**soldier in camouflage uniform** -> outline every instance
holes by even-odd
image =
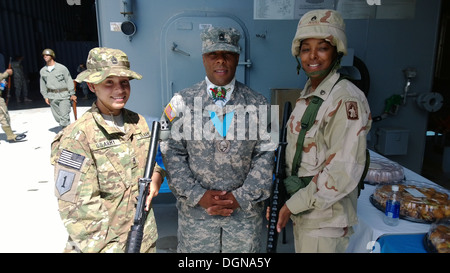
[[[14,71],[14,81],[15,91],[16,101],[18,102],[22,102],[21,98],[23,94],[23,101],[26,102],[31,102],[32,100],[28,98],[28,85],[26,77],[24,71],[22,63],[24,56],[16,56],[14,61],[11,64],[12,68]]]
[[[56,56],[53,50],[49,49],[46,49],[41,53],[47,65],[40,70],[40,91],[46,102],[51,107],[52,113],[56,121],[63,128],[67,127],[70,123],[71,100],[77,102],[77,98],[75,95],[74,84],[69,71],[65,66],[55,61]]]
[[[11,143],[20,142],[25,141],[26,135],[22,133],[23,134],[14,134],[10,124],[11,123],[9,114],[7,106],[5,101],[2,96],[2,92],[4,88],[5,87],[0,87],[0,124],[7,137],[7,141]],[[4,72],[0,74],[0,82],[4,81],[2,86],[8,84],[4,80],[14,73],[12,69],[8,69]]]
[[[171,132],[169,138],[161,143],[161,149],[170,187],[177,199],[178,217],[178,252],[186,253],[197,252],[259,252],[262,227],[262,213],[264,200],[269,197],[272,178],[274,155],[273,149],[264,148],[265,142],[258,137],[251,137],[249,126],[259,124],[262,115],[259,111],[259,106],[266,110],[268,106],[266,98],[234,79],[240,52],[239,43],[240,33],[234,29],[210,28],[201,33],[203,44],[202,52],[206,75],[205,80],[181,91],[173,97],[162,115],[162,124],[168,126],[162,130],[162,134]],[[248,110],[248,118],[245,117]]]
[[[151,138],[151,134],[144,117],[124,108],[130,94],[130,79],[142,79],[141,74],[131,71],[127,55],[120,50],[105,48],[95,48],[90,51],[87,61],[87,70],[78,75],[76,82],[86,81],[92,92],[96,93],[97,99],[90,110],[74,123],[59,133],[52,144],[51,162],[55,167],[55,193],[58,199],[60,215],[69,234],[66,252],[124,252],[128,233],[133,223],[138,193],[138,180],[143,176]],[[153,211],[150,205],[151,198],[157,195],[165,174],[161,168],[156,165],[152,177],[147,205],[149,212],[144,230],[141,252],[156,252],[157,229]]]
[[[286,158],[287,166],[287,173],[291,174],[298,136],[301,129],[301,119],[312,97],[317,96],[324,100],[319,110],[314,124],[306,134],[298,177],[314,176],[312,181],[305,187],[293,194],[280,211],[278,231],[285,225],[290,216],[294,223],[295,252],[345,252],[353,227],[357,222],[357,186],[364,169],[366,158],[366,136],[372,126],[371,113],[364,93],[348,80],[339,80],[340,75],[337,71],[342,55],[347,54],[345,24],[339,13],[332,10],[315,10],[307,13],[301,18],[292,46],[292,52],[294,56],[301,59],[301,66],[309,78],[297,101],[288,123]]]

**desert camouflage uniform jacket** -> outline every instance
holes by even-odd
[[[366,136],[370,129],[372,121],[369,106],[364,93],[348,80],[338,81],[340,74],[332,71],[312,93],[306,94],[310,87],[310,81],[307,82],[298,100],[289,120],[287,136],[288,144],[286,151],[287,172],[290,176],[298,137],[301,127],[301,119],[312,96],[318,96],[324,100],[317,115],[315,123],[306,134],[303,149],[301,164],[298,173],[298,177],[314,176],[312,182],[306,187],[295,193],[286,203],[289,209],[295,214],[305,212],[299,216],[294,216],[293,219],[297,227],[317,229],[318,228],[343,228],[357,224],[356,206],[357,200],[357,185],[362,175],[364,169],[366,156]]]
[[[124,252],[128,232],[133,222],[138,193],[138,181],[144,174],[151,134],[144,118],[140,115],[125,109],[123,111],[125,133],[107,124],[94,103],[93,107],[77,121],[58,134],[52,144],[51,162],[55,167],[55,193],[58,198],[60,215],[69,234],[69,240],[66,251],[74,250],[84,252]],[[156,225],[152,208],[149,213],[144,231],[144,236],[140,252],[154,252],[157,235]],[[165,176],[164,170],[156,165],[154,170]]]
[[[260,104],[267,108],[267,100],[260,94],[253,91],[236,80],[235,88],[230,99],[224,108],[215,107],[214,103],[207,93],[206,82],[202,81],[190,88],[183,90],[174,96],[168,106],[172,107],[169,115],[176,115],[172,121],[167,121],[172,124],[171,136],[168,140],[161,143],[161,149],[167,173],[170,188],[178,200],[177,205],[180,212],[189,217],[197,219],[212,219],[205,210],[197,204],[207,190],[216,190],[232,192],[240,205],[239,214],[250,216],[260,215],[263,208],[263,201],[269,197],[273,172],[274,152],[263,147],[265,142],[257,138],[248,137],[249,125],[259,125],[258,115],[249,114],[245,122],[245,128],[239,127],[239,122],[243,109],[259,109]],[[230,140],[229,150],[225,152],[220,152],[218,146],[218,135],[207,109],[211,106],[215,110],[220,120],[224,122],[224,114],[234,112],[232,121],[226,139],[233,135],[235,140]],[[174,131],[179,124],[183,124],[179,129],[184,132],[177,141],[174,136]],[[214,132],[214,139],[206,139],[207,132]],[[238,133],[245,133],[245,138],[239,138]],[[169,119],[167,115],[163,114],[163,122]],[[164,112],[168,113],[168,107]],[[187,129],[186,124],[190,124]]]

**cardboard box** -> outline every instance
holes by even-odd
[[[284,110],[284,105],[288,100],[291,104],[291,109],[294,109],[296,102],[296,101],[299,97],[302,90],[303,89],[294,89],[281,88],[277,89],[271,89],[271,104],[274,105],[278,105],[279,107],[279,118],[280,126],[282,121]]]

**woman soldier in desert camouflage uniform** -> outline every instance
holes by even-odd
[[[344,22],[339,13],[333,10],[314,10],[305,14],[300,20],[292,45],[292,54],[299,59],[299,64],[309,78],[297,101],[288,123],[286,157],[287,173],[300,179],[288,181],[298,181],[308,177],[312,178],[310,183],[298,187],[280,211],[278,226],[279,232],[291,216],[294,223],[295,252],[345,252],[352,232],[352,226],[357,223],[356,207],[358,191],[358,183],[363,173],[366,160],[366,136],[371,127],[372,120],[368,103],[364,93],[348,80],[342,79],[337,71],[340,66],[340,60],[347,52],[347,42]],[[293,167],[293,161],[297,148],[297,143],[302,125],[302,118],[313,97],[318,97],[323,100],[312,127],[306,132],[300,163]],[[291,185],[285,182],[288,192]]]

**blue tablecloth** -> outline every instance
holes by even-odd
[[[380,252],[383,253],[427,253],[423,242],[425,237],[426,233],[422,233],[420,234],[403,234],[387,235],[383,235],[377,239],[378,244],[379,242]]]

